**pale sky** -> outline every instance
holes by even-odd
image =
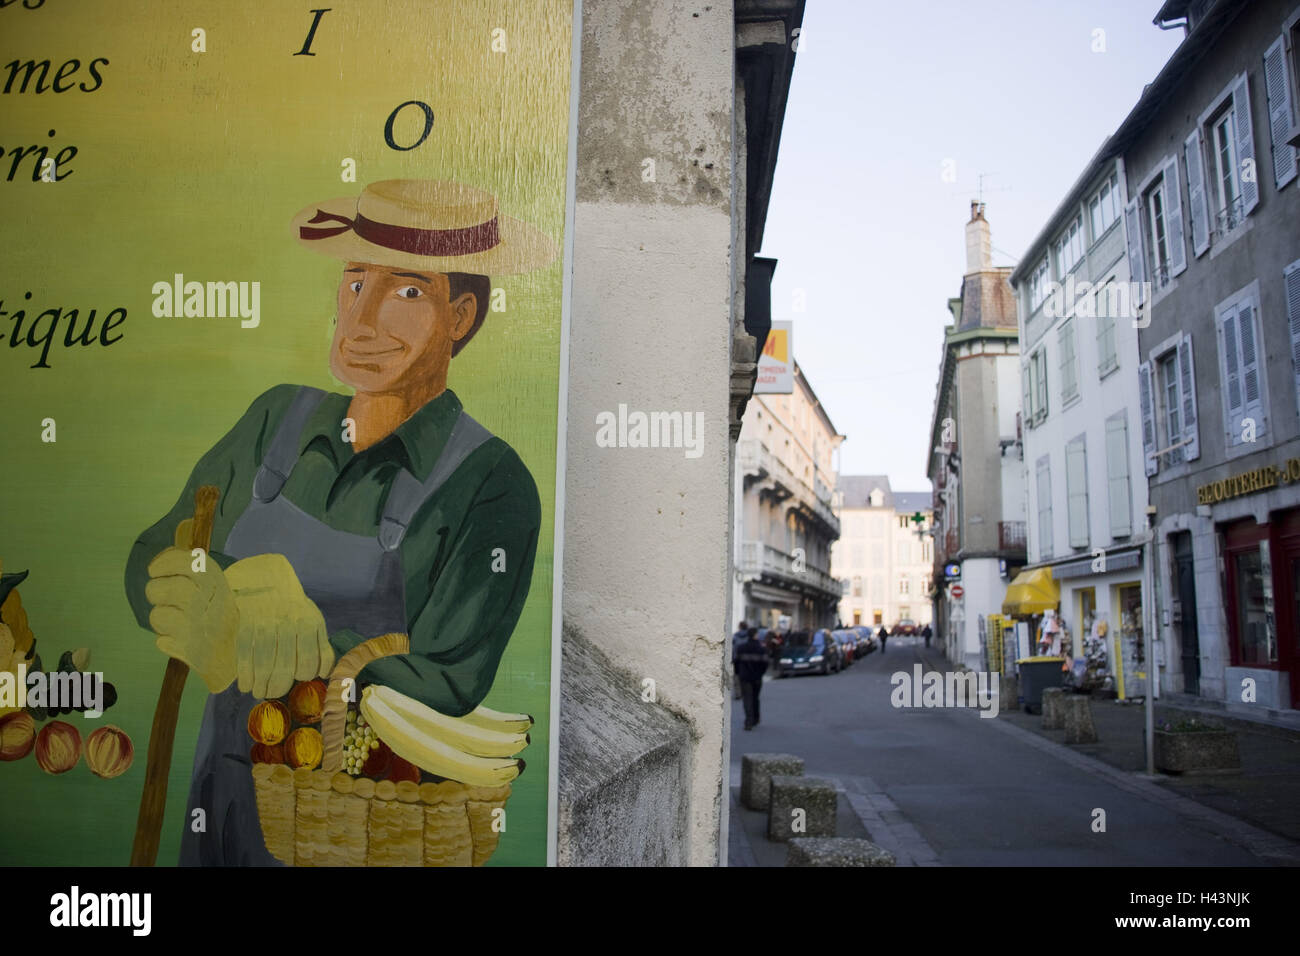
[[[1162,31],[1152,23],[1159,0],[808,0],[794,71],[761,255],[779,259],[771,292],[773,320],[792,319],[794,354],[840,433],[848,436],[840,451],[842,474],[889,474],[894,490],[928,490],[925,462],[948,298],[958,296],[965,265],[964,229],[982,172],[996,265],[1015,264],[1108,134],[1114,131],[1182,38],[1182,30]],[[955,161],[956,182],[944,182],[944,160]],[[806,312],[793,313],[797,289],[805,294]],[[1105,51],[1093,52],[1096,29],[1104,30]]]

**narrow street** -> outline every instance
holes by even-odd
[[[832,779],[841,790],[839,834],[864,836],[895,854],[899,865],[1153,866],[1256,865],[1284,862],[1264,855],[1286,841],[1170,792],[1161,784],[1114,768],[999,719],[981,718],[973,708],[892,708],[890,675],[922,662],[926,670],[948,668],[936,649],[926,649],[919,638],[890,638],[885,655],[877,651],[838,674],[765,681],[761,699],[761,724],[751,732],[744,731],[741,703],[733,702],[729,865],[783,866],[786,848],[764,839],[765,815],[742,808],[738,801],[741,756],[748,752],[790,753],[805,759],[805,775]],[[1094,809],[1105,810],[1106,832],[1093,832]]]

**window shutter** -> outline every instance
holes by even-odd
[[[1238,341],[1236,307],[1232,306],[1219,316],[1218,330],[1220,337],[1220,350],[1223,361],[1225,405],[1227,413],[1225,425],[1228,447],[1239,444],[1240,434],[1239,428],[1244,406],[1242,394],[1240,356]]]
[[[1036,377],[1036,384],[1038,393],[1037,398],[1038,403],[1036,411],[1040,418],[1045,418],[1048,413],[1048,398],[1047,359],[1046,347],[1036,353],[1037,362]]]
[[[1183,440],[1188,443],[1183,446],[1183,459],[1187,461],[1194,460],[1199,457],[1199,435],[1195,381],[1195,370],[1191,334],[1185,334],[1179,344],[1177,357],[1178,361],[1183,428],[1182,433]]]
[[[1163,174],[1164,180],[1165,211],[1167,238],[1169,249],[1169,274],[1171,278],[1180,274],[1187,268],[1186,251],[1184,239],[1184,226],[1181,207],[1181,193],[1179,181],[1178,164],[1176,156],[1171,156],[1165,165]]]
[[[1147,282],[1141,226],[1141,217],[1138,200],[1134,199],[1125,207],[1124,216],[1130,275],[1136,295],[1134,305],[1140,305],[1144,299],[1145,282]]]
[[[1022,425],[1027,429],[1033,426],[1034,422],[1032,408],[1032,399],[1033,395],[1031,377],[1031,370],[1034,361],[1032,355],[1022,368],[1022,386],[1023,390],[1022,405]]]
[[[1291,92],[1284,38],[1280,36],[1264,54],[1264,72],[1268,105],[1273,164],[1276,185],[1279,190],[1297,175],[1297,151],[1285,141],[1292,122]]]
[[[1058,346],[1060,354],[1061,389],[1063,403],[1073,397],[1077,391],[1077,384],[1075,371],[1074,320],[1068,320],[1062,326],[1058,333]]]
[[[1086,456],[1084,440],[1076,440],[1066,445],[1066,470],[1069,543],[1072,548],[1086,548],[1089,540],[1088,529]]]
[[[1292,357],[1298,407],[1300,409],[1300,259],[1288,266],[1284,272],[1285,293],[1289,323]]]
[[[1197,127],[1187,138],[1184,145],[1185,162],[1187,167],[1189,208],[1191,222],[1192,242],[1195,256],[1199,257],[1209,248],[1208,211],[1204,177],[1203,156],[1201,141],[1201,131]]]
[[[1241,166],[1238,170],[1243,207],[1243,215],[1248,215],[1257,205],[1259,200],[1258,177],[1253,140],[1253,127],[1250,107],[1248,85],[1248,74],[1243,73],[1234,86],[1232,94],[1237,140],[1238,162]],[[1254,181],[1247,181],[1244,173],[1248,159],[1255,168]]]
[[[1125,537],[1132,533],[1132,522],[1128,459],[1128,443],[1126,418],[1120,417],[1106,420],[1106,445],[1110,533],[1113,538]]]
[[[1155,475],[1158,469],[1156,434],[1154,411],[1155,405],[1151,362],[1147,361],[1138,365],[1142,438],[1144,454],[1144,470],[1147,477]]]
[[[1049,457],[1045,455],[1037,461],[1037,495],[1038,533],[1039,561],[1051,558],[1053,551],[1052,518]]]
[[[1238,325],[1241,342],[1241,375],[1243,399],[1243,417],[1253,418],[1258,432],[1265,432],[1266,426],[1263,415],[1264,403],[1260,382],[1261,372],[1256,337],[1256,329],[1253,303],[1248,302],[1241,304],[1238,315]]]
[[[1115,364],[1114,317],[1109,314],[1108,306],[1099,303],[1098,314],[1098,331],[1097,336],[1098,358],[1098,370],[1099,374],[1106,372]],[[1104,292],[1098,294],[1099,299]]]

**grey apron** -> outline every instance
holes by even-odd
[[[269,552],[286,556],[306,592],[321,610],[330,634],[346,627],[367,638],[408,629],[400,545],[410,521],[468,456],[492,435],[462,411],[428,478],[423,483],[402,468],[389,489],[376,538],[339,531],[302,511],[280,494],[297,461],[300,435],[326,393],[306,386],[300,389],[272,439],[255,479],[252,499],[233,527],[222,550],[237,560]],[[234,685],[208,698],[197,744],[179,865],[229,866],[282,865],[264,848],[252,780],[247,718],[257,700]],[[205,830],[194,833],[194,809],[204,810]]]

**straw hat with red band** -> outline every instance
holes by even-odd
[[[337,259],[424,270],[440,273],[457,272],[491,276],[523,273],[549,265],[557,256],[556,245],[548,236],[525,222],[500,214],[495,195],[457,182],[424,180],[388,180],[367,185],[360,196],[331,199],[308,206],[293,217],[294,236],[307,247]]]

